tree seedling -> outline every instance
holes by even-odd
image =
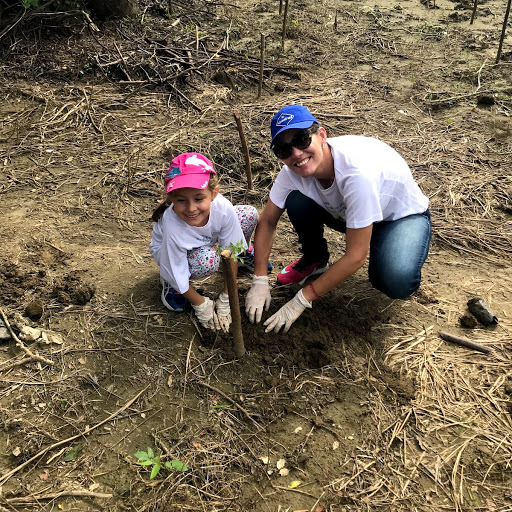
[[[149,446],[146,451],[138,451],[133,455],[138,459],[136,464],[143,466],[151,466],[150,480],[154,478],[160,473],[161,468],[182,472],[187,472],[190,468],[178,459],[175,459],[161,463],[161,456],[156,456],[151,448]]]

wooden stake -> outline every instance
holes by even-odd
[[[280,0],[279,7],[279,15],[281,15],[282,14],[283,0]]]
[[[245,159],[246,169],[247,182],[248,190],[253,190],[251,165],[250,160],[249,151],[242,124],[240,116],[240,112],[238,109],[234,109],[233,113],[234,117],[236,123],[240,138]]]
[[[265,42],[265,37],[263,33],[261,33],[260,50],[260,69],[259,76],[258,89],[258,93],[257,98],[260,98],[262,89],[263,76],[264,68],[264,64]]]
[[[286,28],[286,24],[288,11],[288,0],[285,0],[285,5],[283,18],[282,37],[282,51],[284,51],[285,47]]]
[[[245,353],[245,349],[241,325],[241,318],[237,283],[235,275],[235,268],[236,262],[231,256],[231,251],[225,249],[221,254],[226,281],[228,289],[228,293],[232,320],[232,328],[235,354],[237,358],[241,358]]]
[[[501,56],[502,49],[503,43],[505,37],[506,29],[511,8],[512,0],[508,0],[508,2],[505,17],[503,24],[501,36],[498,50],[496,60],[496,64],[498,64],[500,60]]]

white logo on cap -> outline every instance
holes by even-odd
[[[198,156],[194,154],[193,156],[187,158],[185,162],[186,165],[192,165],[196,166],[201,167],[203,168],[203,172],[209,171],[213,171],[214,170],[212,166],[211,166],[206,162],[198,157]]]
[[[286,126],[290,124],[294,117],[294,115],[292,114],[282,113],[277,120],[276,125],[277,126]]]

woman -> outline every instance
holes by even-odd
[[[252,286],[246,298],[246,311],[251,322],[260,322],[264,307],[268,311],[271,299],[267,270],[267,265],[278,221],[285,209],[299,238],[303,256],[284,268],[277,278],[278,284],[286,286],[304,283],[309,276],[320,276],[298,292],[295,297],[264,323],[267,332],[285,327],[283,333],[288,331],[291,325],[313,301],[320,298],[357,271],[365,263],[369,252],[369,278],[373,286],[391,298],[406,298],[419,288],[421,277],[421,269],[428,255],[431,236],[431,224],[427,198],[416,183],[406,162],[394,149],[377,139],[352,135],[330,138],[307,108],[299,105],[291,105],[281,109],[271,121],[272,150],[284,164],[270,191],[270,197],[259,219],[254,240],[255,252],[255,268]],[[346,253],[329,267],[327,243],[323,235],[324,225],[346,234]]]

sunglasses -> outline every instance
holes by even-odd
[[[279,159],[284,160],[289,158],[292,154],[294,147],[300,150],[304,150],[310,146],[312,142],[312,129],[311,127],[300,131],[295,134],[292,139],[289,143],[285,143],[277,141],[272,147],[273,152]]]

